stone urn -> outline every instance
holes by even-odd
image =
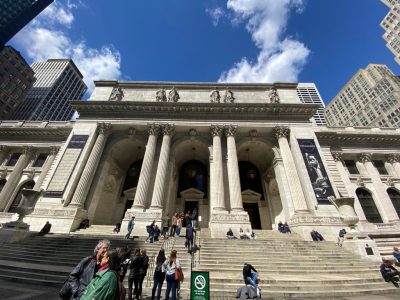
[[[354,207],[354,201],[355,201],[354,197],[340,197],[342,198],[328,197],[329,201],[337,208],[341,216],[342,222],[348,226],[349,228],[350,226],[351,231],[355,231],[355,227],[356,225],[359,221],[359,217],[356,215]]]
[[[8,227],[29,228],[29,225],[24,222],[23,221],[24,217],[29,214],[33,211],[36,203],[43,191],[43,190],[24,189],[21,191],[22,197],[22,198],[17,208],[16,207],[16,211],[18,215],[18,220],[11,222],[10,226]]]

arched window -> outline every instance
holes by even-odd
[[[143,159],[136,161],[128,168],[126,177],[124,183],[121,193],[121,197],[122,196],[124,191],[126,190],[137,186],[139,180],[141,168],[142,167]]]
[[[392,188],[390,188],[386,190],[391,200],[396,211],[398,216],[400,217],[400,193],[396,190]]]
[[[178,186],[177,197],[180,197],[180,192],[184,191],[190,188],[194,188],[198,190],[203,192],[206,199],[207,195],[207,167],[199,161],[195,160],[191,160],[182,165],[179,175],[179,181]]]
[[[35,182],[31,180],[26,182],[20,187],[20,188],[13,202],[8,211],[8,212],[13,213],[17,212],[16,211],[16,209],[20,203],[22,199],[22,190],[25,189],[31,189],[34,187],[35,183]]]
[[[366,190],[364,189],[360,188],[356,190],[356,194],[358,198],[363,210],[367,220],[372,223],[383,223],[382,219],[376,206],[371,194]]]
[[[242,192],[246,190],[251,190],[258,193],[262,195],[261,200],[264,200],[262,183],[260,174],[256,166],[250,162],[246,161],[239,161],[238,166],[239,164],[239,174],[240,178],[241,190]]]

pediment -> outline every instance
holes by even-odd
[[[201,191],[197,189],[193,188],[188,188],[190,189],[185,190],[181,192],[180,191],[181,198],[188,199],[202,199],[204,196],[204,192]]]
[[[247,200],[256,201],[260,200],[262,196],[261,194],[249,189],[247,189],[241,193],[242,197],[243,200]]]
[[[128,189],[124,191],[123,192],[124,196],[129,199],[133,200],[135,196],[137,187],[133,187],[133,188]]]

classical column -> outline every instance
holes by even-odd
[[[231,208],[234,211],[243,211],[243,205],[241,193],[239,170],[237,154],[235,138],[236,133],[237,129],[237,126],[228,126],[224,129],[227,136],[227,168],[228,174],[229,188]]]
[[[139,179],[133,205],[134,208],[144,208],[145,203],[148,189],[150,181],[150,178],[154,160],[154,156],[157,142],[157,137],[160,130],[159,125],[155,124],[151,124],[149,127],[148,132],[149,135],[144,157],[142,165]]]
[[[274,127],[274,134],[278,141],[279,147],[281,154],[286,173],[288,178],[291,182],[289,186],[293,203],[294,211],[297,212],[307,212],[308,210],[307,204],[304,196],[301,184],[296,168],[289,144],[287,138],[289,134],[289,128],[281,126]]]
[[[381,181],[379,172],[377,171],[372,162],[372,154],[368,153],[362,153],[360,157],[360,161],[364,164],[366,171],[371,178],[372,184],[374,188],[376,196],[374,200],[380,212],[382,212],[382,218],[384,222],[398,221],[399,218],[394,207],[392,202],[389,197],[386,190],[387,186]]]
[[[91,150],[90,155],[87,161],[81,176],[77,187],[75,190],[73,197],[69,206],[80,207],[84,207],[86,197],[88,193],[103,151],[107,138],[109,132],[111,128],[111,123],[100,123],[98,126],[98,135],[94,145]]]
[[[400,177],[400,154],[399,154],[395,153],[397,154],[392,154],[388,155],[387,160],[392,166],[393,169],[396,176]]]
[[[151,204],[151,208],[163,208],[163,200],[166,178],[167,169],[169,162],[170,149],[171,137],[174,131],[174,125],[170,124],[166,124],[161,126],[163,137],[162,143],[157,170],[152,198]]]
[[[15,166],[0,194],[0,211],[4,211],[8,203],[11,199],[10,198],[18,184],[20,179],[22,175],[23,170],[27,165],[33,152],[31,147],[26,146],[22,148],[22,153],[17,162]]]
[[[33,190],[40,190],[40,188],[50,168],[54,161],[55,157],[58,152],[59,148],[57,147],[52,146],[48,155],[48,157],[45,164],[42,169],[42,171],[33,188]]]
[[[223,171],[222,151],[221,140],[221,136],[223,132],[223,126],[217,125],[212,125],[210,129],[213,137],[213,166],[212,171],[210,175],[210,179],[213,183],[212,185],[213,189],[210,194],[210,199],[212,203],[213,210],[225,210],[224,192]]]

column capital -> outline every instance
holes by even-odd
[[[361,163],[371,162],[372,160],[372,153],[361,153],[360,158],[359,156],[359,161],[363,162]]]
[[[210,127],[210,131],[212,136],[221,136],[224,130],[224,127],[221,125],[211,125]]]
[[[331,154],[335,161],[341,161],[343,153],[342,151],[331,151]]]
[[[105,134],[109,132],[109,131],[112,127],[111,123],[101,122],[102,123],[98,123],[98,129],[97,129],[99,134]]]
[[[281,137],[287,138],[289,137],[290,129],[286,126],[277,126],[273,128],[273,133],[276,139],[283,138]]]
[[[33,154],[34,150],[32,146],[23,146],[22,149],[22,153],[26,155],[30,155]]]
[[[9,149],[9,147],[5,145],[0,145],[0,152],[7,152]]]
[[[234,136],[236,135],[238,126],[236,125],[229,125],[225,126],[225,132],[226,136]]]
[[[391,164],[395,163],[400,162],[400,154],[394,153],[395,154],[391,153],[393,154],[388,154],[386,157],[387,162],[391,163]]]
[[[59,149],[59,147],[53,146],[51,146],[50,149],[49,154],[52,155],[56,155],[58,153]]]
[[[165,124],[161,125],[161,130],[163,135],[170,135],[170,136],[174,134],[175,128],[176,127],[172,124]]]
[[[153,135],[155,136],[159,135],[160,131],[160,125],[158,124],[152,123],[154,124],[148,124],[149,128],[148,126],[148,133],[149,135]]]

